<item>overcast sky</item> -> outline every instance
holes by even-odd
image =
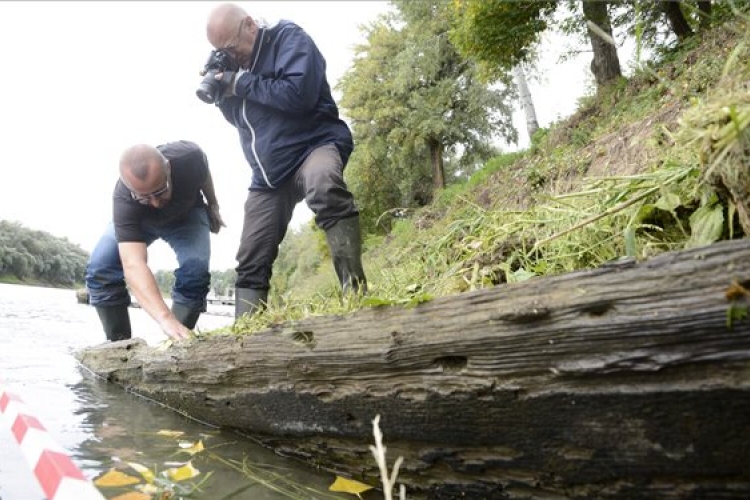
[[[0,198],[0,219],[19,222],[28,228],[67,238],[90,253],[111,216],[111,195],[117,176],[118,159],[124,148],[136,143],[158,144],[183,138],[197,143],[207,152],[222,213],[228,227],[212,237],[212,269],[233,268],[242,224],[243,206],[250,180],[250,170],[243,157],[235,130],[224,120],[218,109],[199,100],[194,93],[201,79],[198,73],[211,49],[205,37],[205,20],[215,2],[32,2],[0,2],[0,47],[3,69],[0,81],[0,117],[3,171]],[[333,87],[351,65],[354,45],[365,41],[358,27],[372,21],[388,9],[388,2],[366,1],[238,1],[252,15],[273,23],[281,18],[295,21],[313,37],[327,61],[329,81]],[[552,62],[542,82],[531,85],[539,119],[544,125],[571,112],[585,87],[580,62],[571,61],[576,69],[563,78],[554,74],[567,68]],[[149,262],[153,270],[174,268],[177,264],[170,249],[161,241],[149,248]],[[294,227],[310,219],[310,213],[302,203],[295,212]]]

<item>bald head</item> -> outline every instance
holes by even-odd
[[[121,156],[120,163],[120,174],[121,178],[130,184],[133,179],[140,181],[148,181],[155,177],[161,177],[166,169],[166,159],[158,149],[152,146],[144,144],[139,144],[130,147],[125,150]]]
[[[209,15],[207,26],[207,37],[209,42],[215,47],[221,47],[237,33],[238,27],[243,20],[249,17],[246,11],[237,5],[232,3],[224,3],[214,8]]]

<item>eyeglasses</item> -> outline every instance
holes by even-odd
[[[243,28],[244,28],[245,20],[244,18],[240,23],[238,31],[232,42],[221,49],[222,50],[228,53],[233,57],[236,57],[236,50],[241,42],[241,36]]]
[[[144,204],[149,204],[152,199],[161,197],[169,191],[171,187],[171,173],[168,173],[167,178],[163,187],[150,193],[146,194],[138,194],[131,191],[130,192],[132,198],[139,203]]]

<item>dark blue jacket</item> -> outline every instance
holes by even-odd
[[[253,52],[251,69],[238,78],[235,88],[236,97],[225,98],[218,104],[226,119],[238,129],[244,154],[253,171],[252,189],[268,190],[277,188],[294,173],[311,151],[322,145],[335,144],[339,150],[345,165],[354,146],[350,129],[340,117],[326,77],[326,62],[311,37],[300,27],[290,21],[282,21],[272,27],[259,29]]]

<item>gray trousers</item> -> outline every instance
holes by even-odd
[[[237,257],[237,288],[269,289],[273,264],[278,254],[279,247],[285,235],[296,204],[304,199],[315,216],[315,223],[324,231],[336,224],[339,220],[358,215],[358,210],[344,180],[342,159],[335,144],[320,146],[310,154],[296,172],[277,189],[270,191],[249,191],[245,204],[243,229]]]

